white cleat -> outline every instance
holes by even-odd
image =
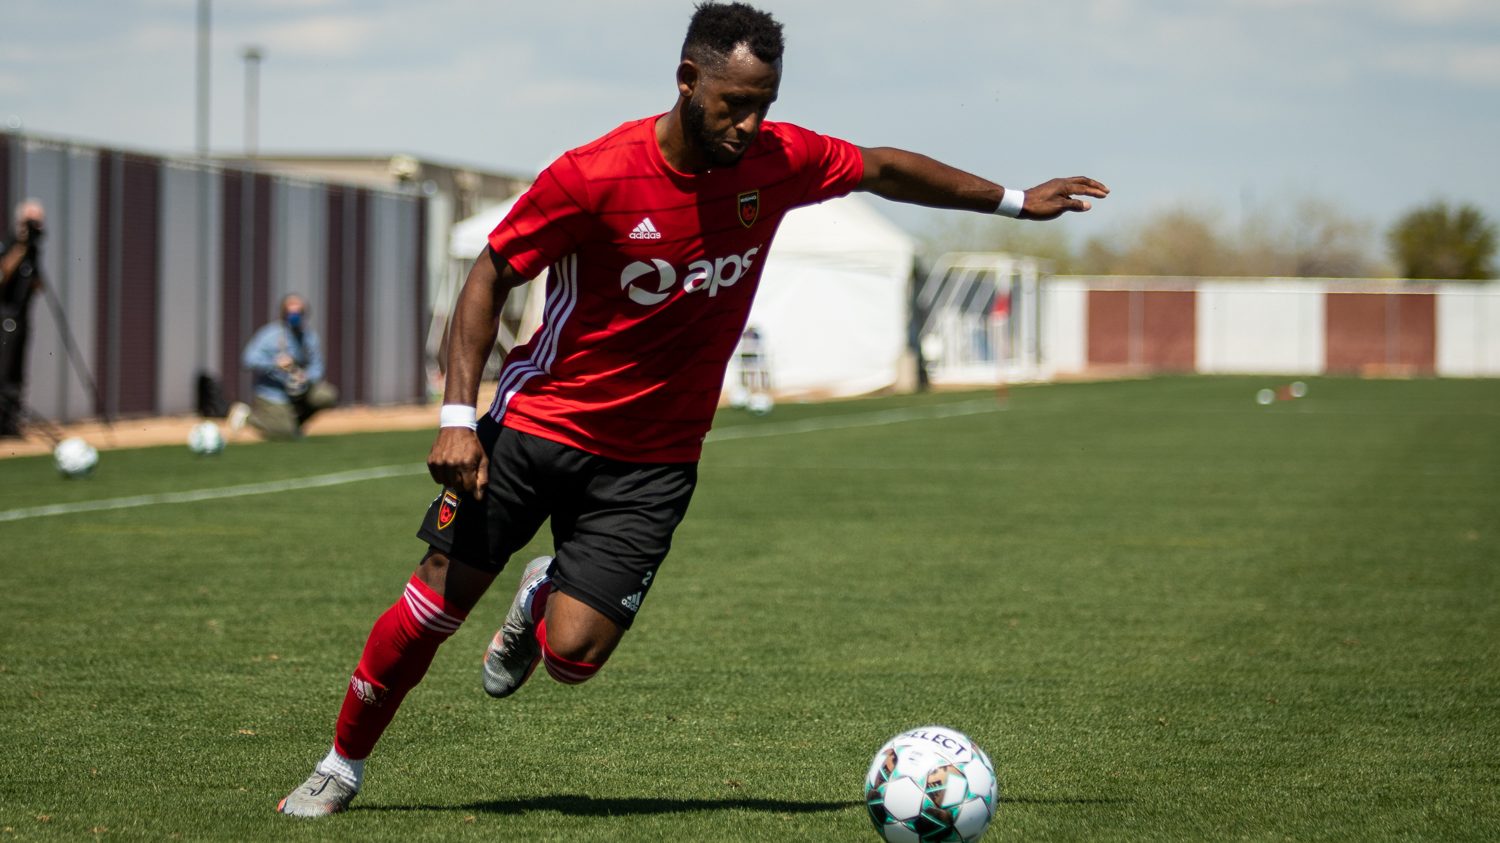
[[[277,807],[279,813],[301,817],[321,817],[345,811],[358,792],[357,788],[350,786],[337,776],[316,770],[309,778],[282,800]]]
[[[536,595],[541,586],[549,582],[548,574],[553,558],[545,555],[530,562],[523,571],[516,594],[502,625],[493,638],[486,652],[483,664],[483,683],[485,691],[492,697],[503,698],[515,692],[528,679],[541,659],[540,647],[535,637],[536,622],[532,611]]]

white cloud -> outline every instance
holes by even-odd
[[[1484,46],[1457,50],[1449,59],[1448,67],[1450,76],[1455,79],[1473,84],[1494,88],[1500,88],[1500,45]]]
[[[1003,179],[1088,171],[1119,188],[1099,220],[1128,215],[1151,197],[1260,185],[1344,191],[1363,208],[1386,208],[1379,174],[1398,173],[1413,194],[1438,194],[1461,182],[1474,197],[1500,196],[1500,177],[1484,141],[1500,135],[1500,113],[1483,105],[1500,83],[1500,0],[929,0],[918,9],[906,0],[758,0],[787,24],[787,80],[774,116],[863,142],[906,146]],[[521,169],[626,120],[670,105],[672,68],[692,0],[574,0],[534,3],[458,0],[214,0],[211,133],[215,149],[238,149],[242,133],[243,45],[265,47],[260,122],[263,150],[405,150],[432,157]],[[14,112],[38,133],[84,137],[139,148],[186,149],[194,139],[194,0],[34,0],[17,5],[12,37],[0,54],[0,118]]]
[[[245,28],[237,33],[247,43],[253,43],[264,47],[268,52],[308,58],[331,59],[347,58],[359,55],[381,38],[382,28],[377,20],[366,14],[350,13],[346,14],[320,14],[287,21]]]
[[[1381,64],[1388,69],[1401,74],[1432,80],[1477,87],[1500,88],[1500,45],[1488,45],[1473,47],[1454,46],[1443,44],[1411,45],[1383,57]]]
[[[1431,24],[1479,24],[1500,22],[1500,4],[1490,0],[1373,0],[1372,4],[1391,16],[1408,21]]]
[[[178,54],[182,51],[192,49],[195,43],[195,36],[193,28],[165,21],[139,23],[116,34],[119,48],[146,56],[166,54]]]

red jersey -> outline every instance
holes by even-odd
[[[738,164],[691,175],[673,170],[660,153],[653,117],[627,123],[602,138],[567,153],[546,169],[489,237],[490,249],[520,275],[531,278],[550,268],[543,321],[535,336],[507,354],[490,414],[507,426],[614,459],[637,462],[685,462],[697,460],[717,406],[725,370],[743,330],[774,234],[787,210],[850,193],[863,177],[862,155],[854,145],[785,123],[766,122]]]

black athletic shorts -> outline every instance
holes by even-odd
[[[670,547],[673,532],[684,516],[697,482],[697,463],[634,463],[617,461],[505,427],[487,416],[481,416],[477,433],[489,456],[488,478],[483,500],[473,500],[461,490],[445,489],[429,508],[417,536],[455,561],[496,573],[536,535],[543,521],[550,517],[554,544],[553,587],[593,607],[625,628],[630,627]]]

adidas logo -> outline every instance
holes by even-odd
[[[648,216],[642,219],[629,235],[629,238],[635,240],[660,240],[663,236],[656,228]]]
[[[388,691],[356,676],[351,676],[351,688],[357,697],[366,704],[372,706],[381,706]]]
[[[640,607],[642,599],[642,594],[637,592],[621,600],[621,605],[633,613],[638,611]]]

